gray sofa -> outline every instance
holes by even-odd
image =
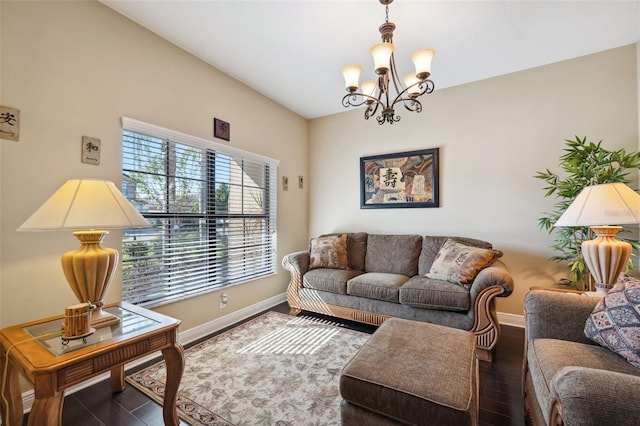
[[[476,339],[477,358],[491,362],[492,351],[499,337],[499,326],[495,309],[495,296],[505,297],[511,294],[513,287],[513,279],[502,262],[497,260],[478,272],[471,282],[465,285],[427,277],[442,246],[448,239],[470,246],[491,250],[491,243],[474,239],[458,237],[407,235],[389,235],[358,233],[347,233],[348,267],[344,269],[320,268],[310,269],[310,249],[286,255],[282,261],[284,268],[290,271],[291,277],[287,292],[288,303],[293,314],[304,310],[375,325],[380,325],[386,318],[395,317],[432,323],[474,332]]]
[[[585,336],[585,323],[600,299],[572,293],[534,289],[525,296],[526,332],[523,387],[527,420],[529,425],[569,425],[573,426],[606,425],[640,425],[640,368],[634,366],[625,359],[606,348],[596,344]]]

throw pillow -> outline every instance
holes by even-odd
[[[502,256],[502,251],[486,249],[465,245],[457,242],[451,239],[446,239],[438,252],[430,270],[425,276],[429,278],[443,280],[459,284],[468,289],[479,271],[490,265],[497,259]]]
[[[344,269],[348,269],[347,234],[337,234],[339,235],[322,236],[311,240],[310,247],[310,260],[309,269],[321,268]]]
[[[600,300],[587,320],[584,331],[586,337],[607,348],[623,357],[634,366],[640,368],[640,280],[629,277],[625,277],[617,282],[611,290]]]

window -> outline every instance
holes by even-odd
[[[125,301],[144,306],[156,306],[231,285],[275,274],[276,226],[277,161],[267,158],[123,117],[122,145],[123,149],[123,193],[153,227],[123,230],[123,264],[122,297]]]

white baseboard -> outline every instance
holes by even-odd
[[[524,328],[525,324],[524,317],[523,315],[518,315],[507,313],[503,313],[497,312],[498,320],[501,325],[505,325],[517,327]]]
[[[193,328],[179,333],[179,342],[183,345],[193,342],[259,313],[279,304],[286,301],[286,292],[278,295],[255,304],[233,312],[229,314]],[[497,312],[499,324],[524,328],[524,316]],[[69,388],[65,391],[65,395],[69,395],[109,378],[109,373],[104,373],[82,383]],[[153,354],[136,360],[126,365],[125,370],[131,369],[138,366],[155,359],[160,360],[161,356],[157,354]],[[24,412],[29,412],[34,400],[34,394],[33,389],[22,393]]]
[[[181,344],[185,345],[225,328],[286,301],[286,293],[282,293],[278,295],[265,300],[253,305],[246,307],[206,323],[180,333],[178,339]],[[71,387],[65,390],[65,395],[69,395],[109,378],[109,373],[104,373],[77,385]],[[126,365],[125,370],[128,370],[150,361],[162,359],[159,353],[140,358]],[[30,390],[22,393],[22,399],[25,414],[30,411],[34,400],[34,391]]]

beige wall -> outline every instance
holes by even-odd
[[[76,301],[60,269],[61,254],[78,246],[70,232],[19,233],[14,230],[68,178],[95,177],[121,182],[121,117],[126,116],[203,138],[212,139],[212,121],[215,116],[231,123],[231,146],[280,160],[279,175],[307,176],[308,122],[97,2],[68,2],[64,1],[16,2],[3,0],[0,4],[1,20],[1,104],[21,109],[21,137],[19,142],[0,141],[0,199],[1,207],[0,281],[0,325],[5,326],[45,316],[62,314],[64,307]],[[162,307],[159,311],[181,319],[183,331],[233,311],[283,293],[288,282],[288,274],[278,265],[278,275],[228,289],[229,304],[225,310],[219,309],[217,292]],[[278,257],[307,245],[307,192],[292,184],[288,192],[278,192]],[[82,135],[100,138],[102,143],[102,157],[100,166],[85,165],[79,161]],[[107,303],[120,300],[121,283],[117,278],[108,291]],[[120,232],[112,232],[105,245],[120,249]]]
[[[437,90],[438,79],[437,56],[434,62],[435,93],[423,97],[424,111],[420,114],[397,110],[403,119],[397,124],[380,126],[372,119],[364,121],[361,109],[312,121],[310,133],[310,236],[336,231],[363,231],[375,233],[413,233],[468,236],[490,241],[504,253],[504,261],[515,278],[516,290],[510,298],[498,300],[498,312],[521,315],[523,297],[530,285],[551,286],[565,271],[549,260],[551,237],[538,229],[537,220],[555,201],[544,197],[543,183],[533,178],[537,171],[548,168],[558,173],[558,159],[563,153],[563,139],[580,135],[595,141],[602,139],[608,148],[638,150],[638,106],[636,83],[636,46],[632,45],[576,59],[444,90]],[[360,210],[359,205],[359,157],[434,147],[440,147],[440,175],[441,207],[429,209],[394,209]]]
[[[425,98],[422,115],[401,111],[402,121],[391,126],[363,120],[361,109],[308,122],[96,2],[18,2],[0,1],[0,103],[22,110],[21,142],[0,141],[0,327],[62,312],[63,307],[75,301],[59,267],[60,254],[77,246],[70,233],[18,233],[14,230],[66,179],[76,177],[100,177],[120,182],[120,118],[124,115],[204,138],[211,138],[213,116],[232,122],[232,146],[280,159],[279,175],[290,176],[289,192],[279,191],[278,256],[307,247],[307,237],[340,229],[385,233],[457,234],[490,240],[505,253],[504,259],[517,281],[514,296],[498,302],[498,311],[521,315],[523,296],[530,285],[551,286],[565,271],[549,260],[551,237],[537,228],[537,219],[554,201],[543,197],[542,183],[532,178],[536,171],[548,168],[557,171],[557,159],[562,153],[563,139],[578,135],[605,141],[608,147],[638,150],[636,46],[631,46],[437,92]],[[359,210],[359,157],[432,147],[441,148],[441,207],[436,209]],[[277,276],[226,290],[231,300],[224,312],[218,309],[218,292],[159,308],[163,312],[182,319],[184,330],[283,292],[289,277],[279,266]],[[103,150],[100,167],[80,163],[81,135],[101,138]],[[117,279],[108,292],[107,301],[119,301],[120,283]],[[120,249],[119,232],[111,233],[106,245]],[[304,191],[296,188],[297,175],[308,177]],[[434,79],[437,86],[437,66],[434,62]]]

